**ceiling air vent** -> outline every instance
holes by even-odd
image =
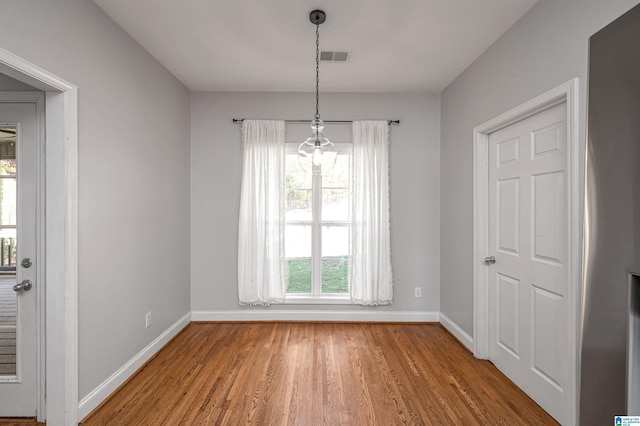
[[[350,52],[330,51],[320,51],[320,61],[341,62],[347,62],[350,57]]]

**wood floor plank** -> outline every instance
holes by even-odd
[[[553,419],[487,361],[478,360],[438,324],[240,323],[192,323],[166,346],[100,407],[80,423],[86,426],[100,425],[215,424],[305,425],[326,424],[336,425],[439,424],[492,425],[557,425]]]

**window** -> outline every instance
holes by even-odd
[[[284,200],[285,204],[284,227],[285,276],[287,298],[308,297],[317,299],[326,298],[348,298],[351,254],[352,202],[352,148],[350,143],[337,143],[338,154],[335,165],[330,171],[323,173],[320,166],[311,171],[304,171],[299,164],[297,151],[299,142],[292,142],[285,145],[284,180]]]
[[[15,133],[17,128],[5,128],[1,129],[5,136],[0,144],[0,274],[15,274],[16,266],[16,258],[17,252],[16,242],[17,184],[16,145]]]
[[[320,168],[307,173],[299,167],[297,152],[300,138],[289,132],[292,143],[285,143],[285,124],[283,120],[243,120],[243,174],[239,217],[238,266],[238,303],[243,306],[290,302],[295,303],[353,303],[371,306],[392,304],[393,290],[390,249],[388,152],[388,123],[384,121],[354,121],[350,129],[345,126],[344,132],[352,131],[352,143],[335,143],[339,153],[335,166],[323,175]]]

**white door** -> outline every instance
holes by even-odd
[[[36,274],[36,196],[36,169],[37,145],[36,103],[0,103],[0,417],[34,417],[36,413],[36,379],[38,372],[36,351],[38,278]]]
[[[495,263],[489,265],[489,358],[498,368],[559,422],[567,423],[571,404],[568,395],[569,338],[567,293],[569,282],[569,269],[567,263],[568,226],[567,219],[568,206],[566,168],[566,104],[561,104],[497,131],[489,135],[489,256],[495,256]]]

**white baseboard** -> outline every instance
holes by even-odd
[[[154,355],[170,340],[191,322],[191,313],[188,313],[173,324],[159,336],[107,379],[92,391],[79,402],[78,413],[78,418],[83,419],[97,407],[123,383]]]
[[[464,345],[473,353],[473,338],[466,333],[463,329],[445,315],[442,313],[440,313],[440,323],[449,331]]]
[[[407,311],[356,311],[302,310],[226,310],[224,311],[193,311],[191,318],[193,322],[204,321],[337,321],[386,322],[439,322],[439,312]]]

